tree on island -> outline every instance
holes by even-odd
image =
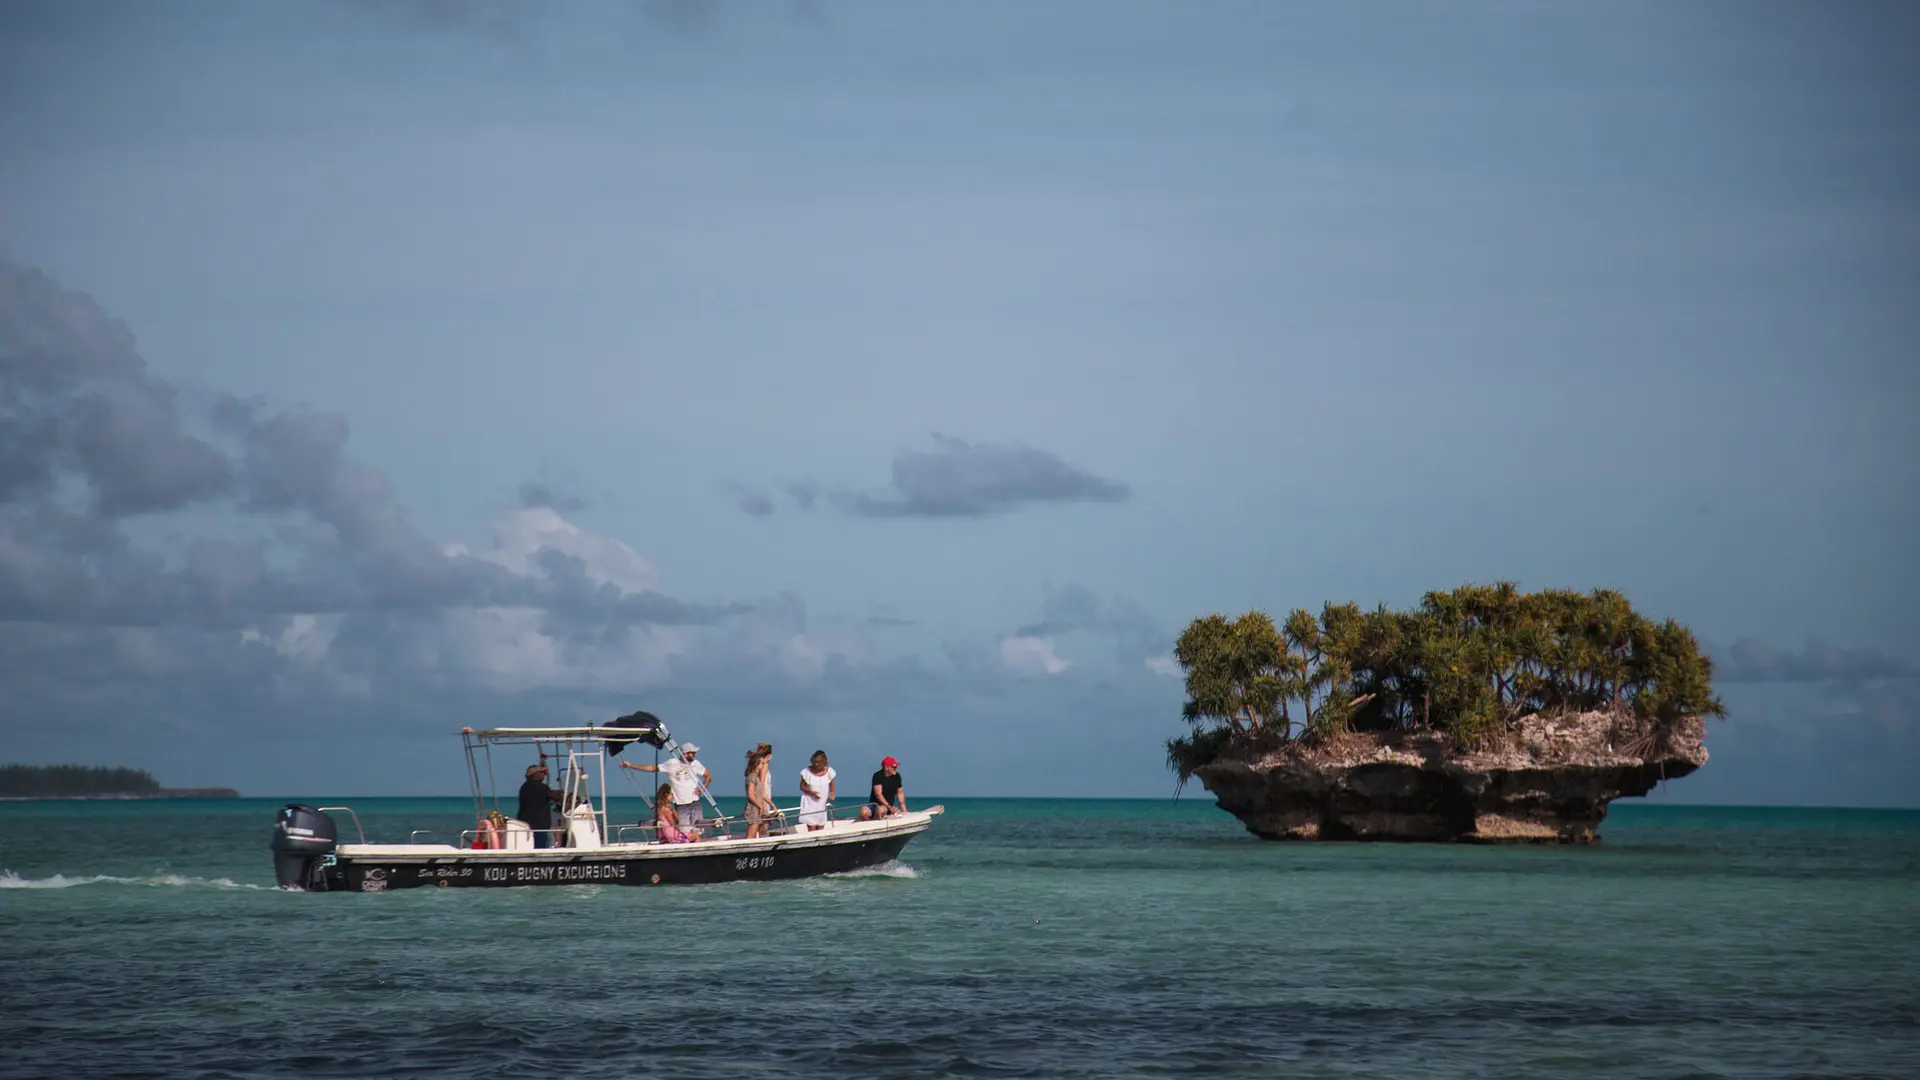
[[[1634,611],[1616,590],[1520,592],[1511,581],[1427,593],[1418,609],[1402,612],[1326,602],[1319,616],[1298,608],[1279,626],[1257,609],[1232,620],[1216,613],[1194,620],[1179,637],[1173,654],[1187,676],[1183,716],[1193,731],[1167,742],[1168,761],[1183,783],[1198,768],[1232,749],[1248,750],[1345,731],[1425,730],[1445,733],[1462,749],[1499,737],[1526,715],[1603,710],[1637,718],[1655,733],[1683,717],[1726,714],[1711,688],[1712,665],[1689,630],[1671,619],[1656,623]]]
[[[74,765],[34,766],[12,764],[0,767],[0,795],[15,797],[47,797],[116,794],[157,794],[163,789],[158,781],[145,771],[130,768]]]

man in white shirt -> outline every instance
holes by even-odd
[[[623,768],[664,774],[671,786],[677,824],[682,828],[694,827],[700,823],[700,791],[711,783],[711,773],[697,760],[698,746],[690,743],[682,746],[679,755],[659,765],[621,762]]]

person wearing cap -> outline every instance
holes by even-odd
[[[681,746],[678,756],[658,765],[622,762],[622,768],[664,774],[670,783],[677,824],[682,828],[690,828],[698,824],[701,817],[699,800],[701,788],[711,785],[711,773],[697,759],[699,746],[689,743]]]
[[[518,819],[526,823],[533,832],[534,848],[547,848],[552,846],[552,807],[561,803],[561,794],[546,785],[548,770],[543,761],[527,767],[525,780],[519,792]]]
[[[903,780],[898,771],[899,761],[890,755],[883,758],[880,770],[873,774],[870,787],[869,802],[860,809],[860,819],[864,821],[889,816],[907,811],[904,794]]]

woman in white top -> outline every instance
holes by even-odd
[[[799,820],[810,832],[825,829],[828,819],[828,809],[836,795],[835,779],[838,773],[829,766],[827,754],[822,750],[817,750],[811,755],[809,768],[801,772],[801,792]]]

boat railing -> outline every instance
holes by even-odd
[[[350,807],[340,806],[323,806],[317,808],[320,813],[344,812],[348,814],[352,820],[359,838],[359,843],[365,846],[366,842],[364,830],[356,814]]]
[[[559,842],[568,837],[569,833],[567,829],[557,827],[544,830],[527,830],[532,835],[548,834],[549,840],[548,849],[520,849],[523,850],[549,850],[564,846]],[[484,830],[468,829],[460,833],[460,846],[467,847],[477,842]]]
[[[743,838],[751,823],[742,815],[727,814],[717,817],[700,819],[692,828],[700,832],[702,840]],[[416,829],[409,834],[409,844],[416,844],[452,838],[454,847],[471,849],[485,830]],[[768,836],[785,836],[803,833],[807,830],[800,821],[800,806],[780,807],[776,805],[773,817],[765,822]],[[613,826],[612,843],[658,843],[658,826],[653,820]],[[829,803],[826,810],[829,822],[856,822],[864,803],[845,804]],[[349,806],[319,807],[322,812],[343,812],[352,820],[361,844],[366,844],[365,832],[355,812]],[[563,849],[568,831],[558,827],[544,830],[551,837],[549,850]]]
[[[454,830],[442,830],[415,829],[410,835],[409,843],[418,844],[425,838],[454,836],[457,840],[456,847],[469,847],[478,841],[483,831],[478,829]],[[530,830],[537,833],[545,832],[554,837],[562,835],[565,831],[557,828],[546,830]]]
[[[718,817],[701,817],[691,828],[699,832],[703,841],[724,838],[745,838],[746,830],[754,823],[747,820],[744,815],[724,814]],[[614,827],[616,843],[638,842],[647,843],[658,842],[658,825],[652,820]],[[781,808],[776,805],[773,818],[765,822],[769,836],[786,835],[801,831],[798,825],[798,807]],[[629,839],[629,833],[640,833],[638,840]],[[852,812],[857,817],[857,808]]]
[[[702,841],[743,836],[746,823],[743,818],[731,817],[705,818],[689,828],[700,833]],[[658,826],[652,820],[617,826],[615,832],[615,843],[658,843]],[[630,837],[629,833],[639,833],[637,838]]]
[[[615,833],[615,843],[630,843],[637,842],[644,843],[653,842],[655,836],[648,836],[644,834],[657,834],[657,826],[650,822],[644,822],[617,826]],[[629,839],[629,833],[638,832],[644,835],[640,840]]]
[[[802,809],[798,804],[784,808],[775,806],[773,820],[768,823],[772,834],[781,835],[803,831],[801,820]],[[865,802],[847,803],[828,802],[826,806],[826,817],[829,822],[857,822]],[[722,820],[746,824],[744,817],[729,817]]]
[[[741,815],[728,814],[715,818],[700,818],[692,828],[700,832],[702,841],[723,838],[744,838],[747,828],[754,824]],[[783,808],[775,805],[773,817],[765,822],[768,836],[784,836],[804,833],[806,829],[800,818],[801,808],[797,805]],[[615,826],[615,843],[637,842],[628,838],[630,833],[640,833],[638,842],[649,843],[657,842],[658,826],[652,821]],[[857,822],[864,803],[841,804],[829,803],[826,811],[828,822]]]

